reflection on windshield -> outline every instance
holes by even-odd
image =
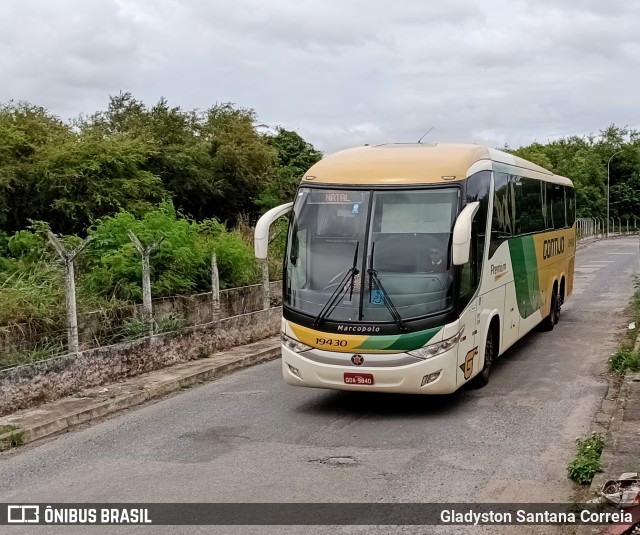
[[[351,304],[352,300],[355,282],[355,278],[359,272],[357,265],[359,245],[360,242],[357,242],[354,254],[353,264],[336,288],[325,305],[315,319],[314,324],[317,327],[336,307],[339,303],[343,293],[346,293],[348,287],[350,287],[349,298],[348,302]]]
[[[390,191],[362,191],[301,188],[295,204],[289,234],[285,266],[285,304],[307,315],[339,321],[396,322],[401,327],[404,320],[439,312],[451,306],[451,264],[449,256],[451,231],[458,205],[458,190],[454,188]],[[365,242],[368,224],[368,243]]]
[[[358,321],[362,279],[354,274],[351,281],[345,279],[352,266],[360,267],[363,261],[369,192],[304,188],[300,190],[293,211],[293,217],[290,227],[285,267],[285,286],[284,301],[288,306],[317,318],[334,296],[340,296],[332,310],[324,316],[341,321]],[[345,283],[349,285],[348,292],[343,292]]]

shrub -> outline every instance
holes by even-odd
[[[259,269],[253,252],[249,246],[244,242],[240,234],[236,230],[219,235],[214,243],[213,248],[217,256],[217,261],[220,279],[220,289],[225,288],[241,286],[257,283],[259,280]]]
[[[602,435],[598,433],[594,433],[584,440],[576,439],[578,451],[573,461],[570,462],[567,468],[568,474],[570,478],[580,484],[586,484],[591,482],[596,472],[601,471],[600,457],[604,447],[604,439]]]
[[[627,371],[635,372],[640,371],[640,354],[631,348],[624,348],[619,350],[611,356],[608,363],[609,365],[609,372],[617,374],[623,374]]]

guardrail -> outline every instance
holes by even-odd
[[[577,218],[576,221],[578,239],[604,237],[611,235],[617,235],[636,234],[638,231],[638,218],[634,216],[633,219],[629,218],[624,219],[619,217],[613,218],[609,218],[609,224],[607,227],[607,219],[599,217]]]

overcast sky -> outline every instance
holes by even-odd
[[[3,0],[0,12],[0,102],[23,99],[46,107],[64,119],[106,108],[108,95],[128,90],[151,106],[162,96],[184,109],[205,108],[222,101],[254,109],[262,123],[294,130],[326,153],[364,143],[417,141],[429,128],[435,127],[424,141],[477,142],[514,148],[537,140],[543,142],[567,135],[595,133],[612,123],[640,128],[640,3],[636,0],[420,0],[384,1],[314,0]]]

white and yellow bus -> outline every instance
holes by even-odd
[[[435,394],[452,393],[470,380],[482,387],[488,382],[493,361],[538,324],[551,331],[559,319],[561,306],[572,291],[576,244],[574,192],[571,181],[511,154],[478,145],[436,144],[390,144],[346,150],[320,160],[303,177],[295,201],[268,211],[256,225],[256,257],[266,258],[269,225],[277,218],[291,211],[283,276],[282,367],[285,383],[298,386],[364,391]]]

